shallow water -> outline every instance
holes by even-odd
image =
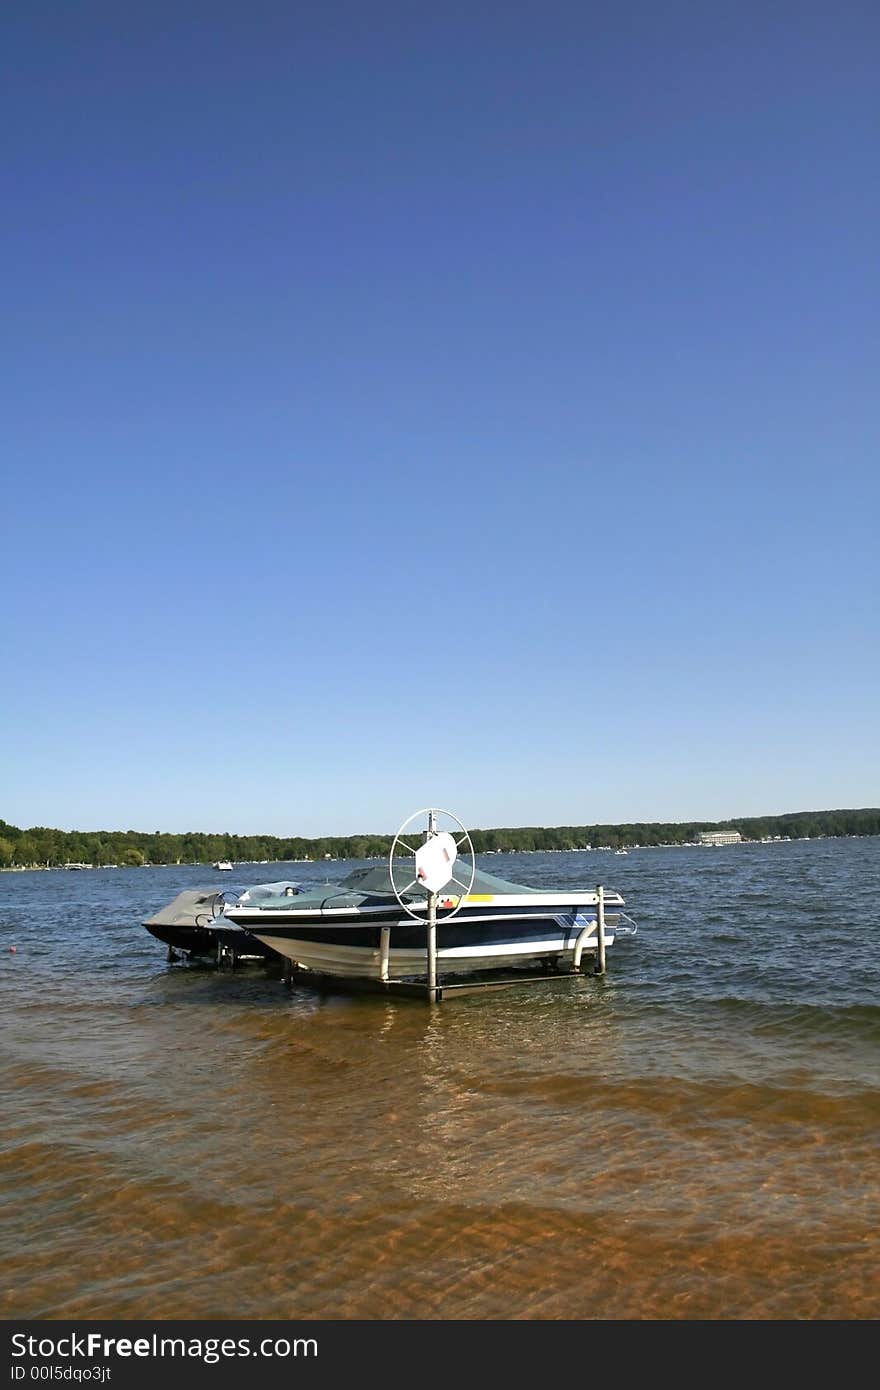
[[[141,921],[187,886],[242,886],[280,876],[278,866],[247,865],[226,876],[201,867],[0,874],[0,1020],[2,1024],[2,1227],[7,1279],[0,1307],[2,1318],[854,1319],[880,1316],[880,972],[877,950],[880,839],[872,838],[723,847],[485,857],[489,871],[533,884],[619,888],[640,931],[609,950],[607,975],[528,985],[426,1005],[419,1001],[320,995],[286,987],[276,967],[171,964]],[[354,865],[296,865],[284,873],[316,880]]]

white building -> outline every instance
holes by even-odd
[[[698,843],[702,845],[715,846],[739,843],[743,840],[741,833],[737,831],[703,831],[698,833]]]

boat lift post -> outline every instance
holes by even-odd
[[[437,1002],[437,892],[433,889],[429,894],[427,924],[427,996],[430,1002]],[[428,823],[425,834],[426,845],[436,833],[436,816],[433,808],[428,811]]]
[[[454,908],[447,902],[452,917],[472,890],[475,871],[472,846],[467,830],[451,813],[429,808],[421,845],[417,849],[404,838],[408,826],[425,812],[417,812],[406,821],[395,836],[389,855],[389,871],[395,896],[406,914],[426,926],[426,970],[424,983],[413,987],[433,1004],[444,997],[438,979],[437,917],[440,890],[449,891],[448,886],[453,879],[461,891]],[[404,885],[395,880],[395,851],[398,845],[414,856],[414,877]],[[461,843],[466,843],[470,849],[470,874],[467,882],[455,878],[453,870]],[[388,947],[383,936],[380,940],[379,972],[382,983],[388,986]],[[447,816],[462,832],[457,842],[452,832],[438,829],[439,815]],[[419,887],[426,895],[417,911],[406,897],[414,887]],[[428,913],[423,917],[423,901]]]
[[[437,892],[432,892],[429,897],[428,904],[427,945],[427,989],[428,999],[432,1002],[438,1002],[437,975]]]
[[[604,891],[603,885],[597,885],[597,949],[594,970],[595,975],[604,975],[606,966],[605,929]]]
[[[596,888],[597,900],[596,930],[597,934],[596,955],[594,970],[595,975],[604,975],[606,954],[605,949],[605,931],[604,888],[601,884]],[[575,943],[573,959],[573,972],[580,972],[582,955],[585,944],[592,933],[592,922],[588,922],[579,934]]]
[[[380,933],[380,981],[387,984],[389,977],[390,945],[390,938],[391,932],[390,927],[382,927]]]

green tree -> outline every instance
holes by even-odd
[[[28,867],[38,862],[36,845],[29,836],[23,835],[19,840],[14,851],[13,863],[18,866]]]

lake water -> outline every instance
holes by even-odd
[[[2,1318],[44,1319],[857,1319],[880,1317],[880,838],[724,847],[482,857],[489,871],[529,884],[619,888],[640,931],[609,949],[607,973],[426,1003],[373,996],[339,997],[286,988],[276,967],[167,963],[165,949],[140,923],[186,886],[243,886],[283,876],[320,880],[354,865],[248,865],[224,876],[203,867],[0,874],[0,1020],[2,1024]]]

